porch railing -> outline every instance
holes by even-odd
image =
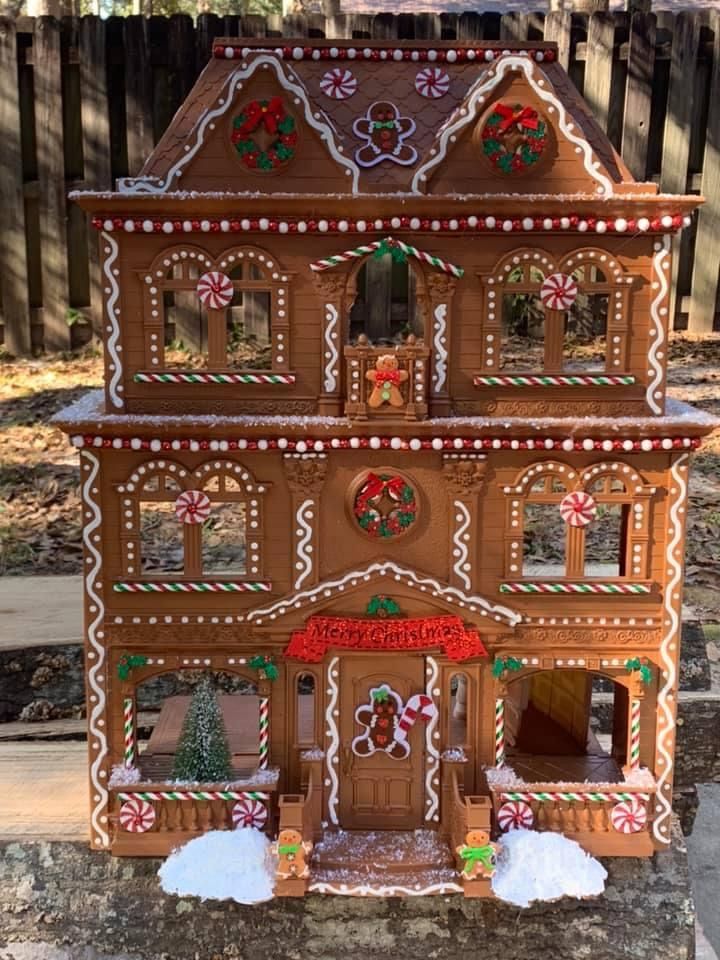
[[[492,814],[492,806],[490,798],[485,796],[463,795],[460,784],[461,763],[443,760],[443,814],[441,827],[455,856],[458,874],[462,876],[464,863],[457,853],[457,849],[465,844],[468,831],[481,830],[490,834]],[[463,887],[464,896],[471,898],[492,896],[489,879],[478,878],[473,880],[464,880]]]
[[[346,393],[345,414],[355,420],[381,419],[400,416],[411,421],[423,419],[428,415],[428,392],[430,349],[411,335],[400,346],[372,346],[365,336],[361,334],[356,345],[344,347]],[[395,386],[402,397],[402,406],[393,405],[389,400],[383,400],[379,406],[372,406],[369,401],[374,387],[378,381],[367,377],[368,371],[378,373],[377,360],[384,355],[392,355],[397,361],[398,382]]]
[[[322,792],[322,783],[321,774],[322,760],[301,760],[301,779],[304,785],[304,792],[299,794],[282,794],[279,799],[279,831],[292,830],[300,834],[303,842],[313,843],[321,836]],[[289,897],[305,895],[310,877],[298,878],[288,878],[278,876],[275,888],[276,895]]]

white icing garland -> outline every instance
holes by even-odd
[[[276,57],[261,53],[247,64],[230,74],[223,87],[223,93],[218,98],[218,106],[211,110],[206,110],[199,119],[194,130],[187,138],[188,148],[162,179],[152,177],[120,180],[118,184],[119,192],[132,195],[143,194],[162,194],[169,190],[174,180],[179,178],[182,171],[195,156],[204,144],[207,128],[214,129],[215,121],[223,116],[233,104],[236,91],[243,81],[254,75],[261,66],[273,70],[280,85],[302,103],[305,122],[320,134],[321,139],[325,142],[334,160],[346,169],[352,176],[352,193],[358,193],[359,167],[350,159],[342,155],[335,142],[335,133],[329,122],[320,119],[324,114],[316,113],[310,104],[305,87],[293,71],[286,72]],[[193,132],[196,140],[191,145]]]
[[[113,405],[118,408],[123,408],[123,402],[119,392],[122,388],[119,384],[122,378],[122,364],[118,351],[118,342],[120,335],[120,329],[116,309],[120,294],[119,284],[112,268],[117,259],[119,249],[117,241],[106,232],[102,232],[101,236],[104,243],[108,245],[105,249],[106,254],[103,264],[103,269],[110,291],[107,296],[106,307],[109,337],[106,342],[106,347],[113,365],[112,373],[108,385],[108,394]]]
[[[338,310],[332,303],[325,303],[326,323],[324,337],[328,349],[325,356],[326,360],[324,371],[324,389],[326,393],[333,393],[337,388],[337,370],[336,365],[340,359],[336,342],[337,336]]]
[[[302,502],[297,509],[295,519],[297,525],[300,529],[302,534],[298,540],[296,546],[297,563],[295,568],[300,571],[296,577],[294,584],[294,589],[299,589],[307,578],[312,573],[313,561],[308,548],[313,535],[313,528],[311,522],[314,515],[314,502],[311,497]]]
[[[657,293],[651,304],[650,313],[654,335],[648,353],[648,361],[652,378],[648,383],[646,391],[646,400],[653,413],[658,415],[662,414],[662,407],[655,395],[663,380],[663,365],[658,357],[658,353],[665,340],[665,324],[660,313],[661,305],[665,300],[669,290],[668,270],[671,241],[669,236],[665,235],[661,243],[656,244],[656,250],[653,260],[653,274],[658,288]]]
[[[514,627],[521,619],[521,615],[503,605],[493,603],[485,598],[478,595],[464,593],[457,588],[416,572],[390,561],[373,562],[363,570],[350,571],[334,580],[327,580],[311,588],[280,599],[266,607],[253,609],[247,613],[247,621],[257,620],[259,624],[266,615],[274,620],[277,613],[281,615],[292,608],[298,609],[306,603],[314,602],[312,598],[320,594],[329,597],[334,590],[342,591],[348,582],[354,580],[368,581],[375,576],[385,576],[389,573],[393,574],[396,581],[404,580],[408,586],[416,587],[422,592],[432,591],[433,595],[442,596],[447,602],[456,603],[462,608],[469,607],[471,612],[475,612],[474,607],[479,607],[481,615],[486,616],[491,613],[498,622],[502,620]]]
[[[438,724],[438,712],[436,709],[425,726],[425,739],[427,768],[425,778],[426,809],[425,816],[425,821],[439,821],[439,798],[434,781],[438,778],[439,766],[439,752],[435,743],[435,734]],[[428,656],[426,660],[426,695],[435,702],[435,690],[439,672],[438,662],[432,657]]]
[[[463,886],[453,882],[435,883],[421,889],[399,885],[375,887],[371,885],[363,884],[352,886],[345,884],[335,885],[321,881],[309,884],[308,891],[314,893],[347,896],[374,897],[417,896],[438,895],[464,892]]]
[[[337,762],[340,739],[335,714],[338,701],[339,690],[337,681],[339,657],[335,655],[328,665],[327,678],[329,699],[325,715],[327,726],[327,735],[330,739],[326,754],[327,778],[324,785],[331,787],[328,797],[328,815],[332,824],[339,825],[337,810],[339,782],[335,766]]]
[[[447,123],[443,128],[437,144],[436,153],[427,160],[417,169],[412,182],[412,192],[421,193],[420,184],[426,181],[429,172],[445,159],[448,145],[457,139],[457,134],[475,119],[478,106],[484,101],[484,95],[492,91],[501,81],[507,73],[516,70],[523,72],[528,82],[540,100],[553,106],[557,112],[559,128],[563,134],[583,155],[584,167],[589,176],[599,183],[598,192],[605,197],[613,196],[613,185],[611,180],[594,166],[592,149],[586,140],[572,132],[573,125],[562,102],[552,93],[544,88],[545,81],[538,82],[534,75],[534,67],[532,61],[525,57],[511,55],[501,57],[492,76],[488,80],[479,79],[469,92],[464,105],[464,111],[453,121]]]
[[[457,512],[456,519],[457,525],[453,539],[455,561],[453,567],[453,572],[467,590],[471,590],[471,580],[465,567],[467,563],[469,554],[466,533],[470,525],[471,519],[470,513],[466,505],[461,501],[456,499],[453,503],[453,507]]]
[[[100,509],[94,497],[98,490],[93,487],[99,471],[99,460],[94,453],[85,450],[81,456],[83,471],[90,471],[82,486],[82,497],[92,516],[83,529],[83,542],[88,555],[92,560],[92,564],[85,576],[85,589],[89,604],[89,612],[94,615],[87,628],[87,638],[91,648],[86,657],[93,660],[87,671],[88,686],[92,692],[90,703],[94,698],[96,702],[88,714],[89,747],[97,753],[90,766],[90,778],[94,793],[91,799],[91,824],[96,834],[95,842],[107,848],[111,840],[106,827],[107,817],[108,796],[107,788],[100,777],[109,750],[104,726],[105,720],[106,696],[103,684],[105,653],[101,628],[104,618],[105,608],[101,597],[96,591],[96,583],[101,574],[102,558],[95,545],[101,537],[96,531],[100,528],[102,517]]]
[[[434,337],[433,342],[435,353],[433,388],[434,393],[439,394],[446,383],[448,353],[445,346],[446,340],[447,318],[447,304],[439,303],[434,310]]]
[[[680,632],[680,616],[673,596],[682,583],[682,553],[680,549],[683,534],[684,524],[678,513],[686,501],[687,483],[683,473],[689,458],[685,453],[671,467],[671,478],[676,485],[669,509],[671,538],[667,546],[666,559],[671,575],[665,586],[663,597],[666,629],[660,647],[660,655],[666,680],[658,694],[657,703],[660,714],[657,732],[656,751],[663,763],[659,776],[656,768],[657,783],[656,804],[659,809],[653,824],[653,834],[658,841],[666,845],[670,843],[669,823],[672,813],[670,784],[673,770],[673,757],[667,741],[672,744],[675,721],[675,711],[670,699],[675,696],[677,655],[671,652],[671,644],[678,644]]]

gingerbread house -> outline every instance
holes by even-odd
[[[250,825],[316,844],[305,869],[279,878],[276,893],[489,894],[487,873],[457,851],[519,826],[563,832],[594,854],[644,857],[671,844],[671,810],[688,462],[712,423],[682,403],[665,399],[673,236],[686,225],[699,197],[661,195],[653,183],[636,183],[560,66],[553,44],[390,43],[216,40],[209,63],[138,176],[118,181],[116,192],[74,194],[99,233],[104,294],[105,391],[87,396],[57,419],[80,451],[83,510],[91,846],[118,855],[160,855],[204,830]],[[206,671],[217,679],[236,775],[232,782],[177,784],[169,772],[192,676]]]

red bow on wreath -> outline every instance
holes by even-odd
[[[533,130],[538,130],[539,120],[537,113],[533,108],[526,106],[518,110],[501,103],[497,103],[494,108],[494,112],[498,114],[503,118],[498,127],[498,133],[504,133],[515,124]]]
[[[241,134],[253,133],[261,124],[270,134],[275,134],[285,114],[281,98],[277,96],[270,99],[265,105],[259,101],[252,101],[245,110],[246,118],[239,130]]]
[[[384,481],[378,476],[371,472],[357,497],[357,505],[364,510],[366,504],[372,499],[382,494],[384,487]]]

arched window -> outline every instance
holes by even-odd
[[[272,365],[271,316],[272,295],[265,275],[257,262],[239,262],[228,274],[233,283],[234,293],[232,301],[225,311],[225,352],[228,367],[238,369],[270,369]]]
[[[468,720],[469,680],[465,673],[452,674],[449,681],[448,716],[448,746],[453,747],[463,747],[467,744]]]
[[[157,296],[161,307],[163,323],[162,352],[153,350],[153,354],[160,354],[162,364],[168,368],[186,368],[201,365],[208,348],[208,316],[196,293],[198,281],[209,261],[191,254],[176,260],[172,258],[161,277],[156,275],[153,282],[158,291]]]
[[[257,483],[247,469],[230,461],[215,461],[202,465],[192,473],[172,461],[160,460],[141,465],[119,489],[122,507],[121,548],[124,576],[152,578],[161,574],[189,578],[204,577],[259,580],[262,576],[262,500],[267,487]],[[192,504],[191,514],[187,512],[188,501]]]
[[[575,267],[571,275],[578,285],[577,297],[565,315],[563,350],[563,369],[569,372],[603,372],[606,368],[607,326],[609,303],[612,289],[604,271],[594,262],[589,260]]]
[[[355,298],[350,310],[349,329],[349,342],[355,343],[360,335],[365,335],[372,345],[402,344],[411,333],[421,339],[424,334],[424,322],[423,311],[418,295],[422,290],[422,282],[410,260],[402,262],[387,253],[380,257],[371,256],[365,260],[355,277]]]
[[[540,288],[545,277],[537,265],[531,262],[524,262],[513,267],[506,275],[502,301],[501,369],[524,370],[532,371],[543,369],[545,361],[545,312],[540,296]]]
[[[296,732],[297,746],[303,748],[312,747],[317,741],[315,727],[315,708],[316,700],[315,677],[307,672],[297,675],[296,684]]]

